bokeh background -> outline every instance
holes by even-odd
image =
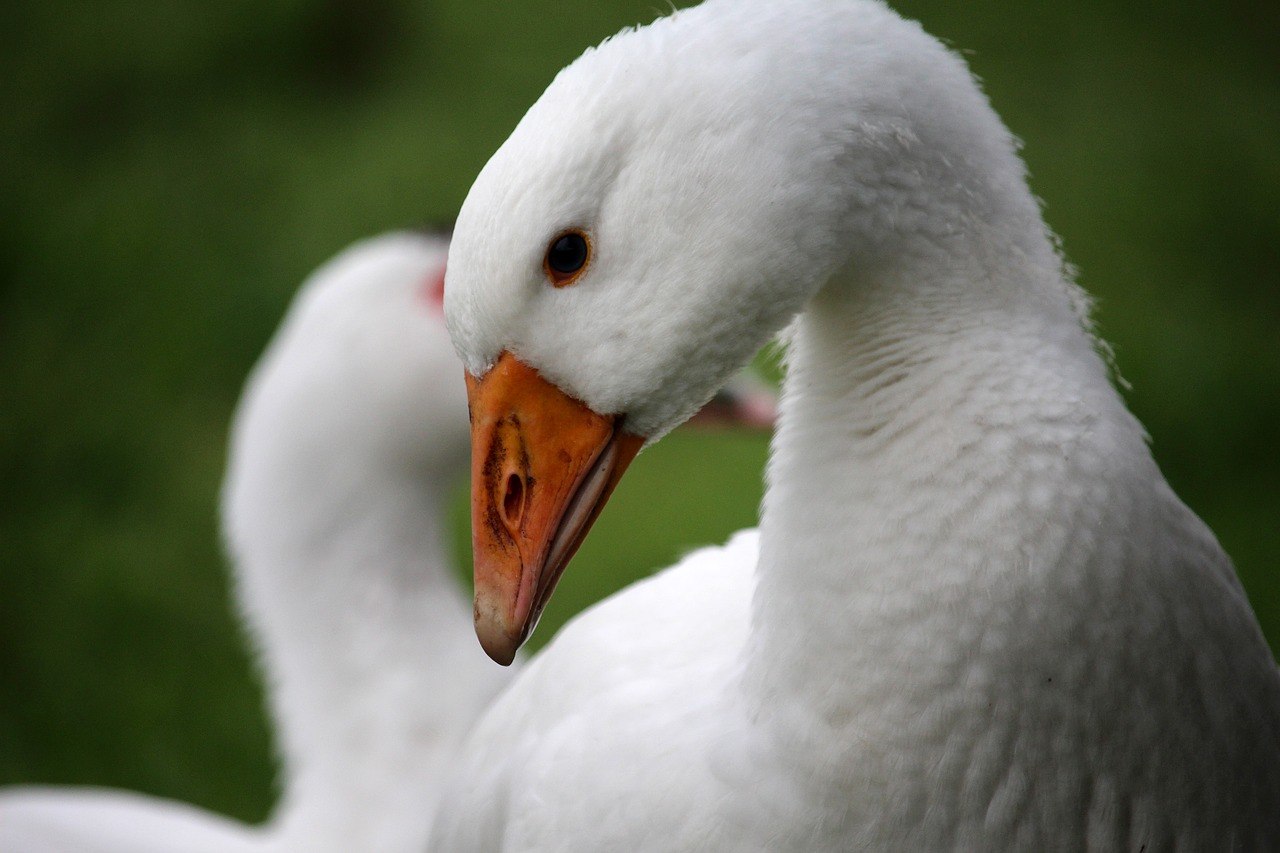
[[[305,273],[352,240],[390,228],[452,219],[474,175],[557,70],[589,44],[658,13],[654,0],[94,0],[7,0],[0,9],[0,639],[0,784],[37,781],[112,784],[186,800],[248,820],[263,818],[272,799],[270,746],[257,683],[229,606],[216,528],[216,498],[229,416],[241,382]],[[1235,560],[1274,649],[1280,638],[1280,205],[1280,7],[1270,3],[1162,4],[1088,0],[1067,4],[902,0],[897,7],[966,54],[1007,123],[1024,141],[1034,187],[1087,288],[1099,298],[1099,323],[1132,387],[1125,396],[1152,433],[1155,453],[1176,490],[1212,525]],[[766,445],[762,437],[677,435],[640,459],[561,586],[538,642],[576,610],[696,543],[716,540],[753,521]],[[459,549],[467,539],[460,500],[455,512]]]

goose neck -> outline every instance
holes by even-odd
[[[1072,549],[1056,538],[1055,513],[1072,513],[1058,487],[1106,455],[1091,450],[1116,432],[1141,447],[1141,432],[1123,410],[1074,304],[1074,291],[1055,267],[991,268],[972,255],[956,254],[945,262],[872,277],[845,276],[820,291],[797,321],[791,338],[779,427],[773,444],[761,525],[761,549],[746,686],[758,697],[789,696],[803,722],[784,723],[798,731],[884,724],[886,742],[909,735],[913,727],[899,724],[905,708],[927,708],[942,686],[976,678],[989,628]]]
[[[505,680],[475,646],[470,624],[470,607],[446,557],[443,497],[414,485],[387,478],[375,489],[357,490],[323,505],[312,496],[310,515],[293,523],[258,529],[249,549],[241,548],[237,567],[239,599],[261,658],[282,759],[282,798],[273,818],[279,837],[298,842],[293,848],[335,849],[344,838],[352,845],[387,850],[413,849],[411,842],[426,836],[430,804],[436,800],[445,762],[473,720],[469,717]]]

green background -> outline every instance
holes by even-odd
[[[270,747],[258,689],[228,604],[214,516],[226,428],[239,385],[305,273],[352,240],[390,228],[452,219],[473,176],[558,68],[605,35],[656,15],[653,0],[421,0],[188,0],[111,2],[7,0],[0,20],[0,494],[0,783],[39,781],[114,784],[187,800],[249,820],[263,817],[272,799]],[[1280,638],[1280,487],[1280,57],[1280,8],[1273,3],[1163,4],[1111,1],[1027,4],[910,0],[897,6],[966,54],[1007,123],[1024,141],[1033,184],[1086,287],[1099,298],[1099,318],[1166,475],[1233,554],[1274,648]],[[564,581],[536,639],[544,642],[568,614],[695,543],[717,540],[753,520],[765,447],[762,438],[676,435],[640,460]]]

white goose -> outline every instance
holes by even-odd
[[[282,796],[268,825],[252,829],[182,804],[106,790],[13,789],[0,795],[0,849],[6,853],[225,853],[267,851],[392,853],[423,850],[446,764],[477,715],[509,677],[477,650],[469,628],[471,610],[446,558],[445,504],[449,489],[466,474],[467,438],[464,396],[438,304],[447,242],[405,232],[362,242],[321,268],[305,285],[247,387],[235,420],[223,497],[223,518],[242,611],[260,652],[282,763]]]
[[[478,177],[458,221],[449,262],[447,321],[467,368],[472,416],[477,633],[493,658],[509,660],[530,629],[565,563],[635,450],[675,427],[762,344],[789,323],[789,363],[756,552],[751,534],[702,552],[584,613],[539,654],[478,725],[435,827],[433,851],[991,849],[1280,850],[1280,676],[1230,564],[1207,529],[1170,491],[1116,391],[1084,317],[1087,301],[1070,281],[1027,185],[1015,145],[958,56],[874,0],[712,0],[601,44],[561,73]]]

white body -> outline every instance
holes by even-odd
[[[442,779],[462,737],[510,675],[484,658],[472,635],[470,604],[453,574],[445,549],[445,506],[450,488],[465,477],[469,457],[464,394],[433,290],[443,271],[446,240],[405,233],[360,243],[319,270],[305,286],[248,385],[235,420],[223,500],[224,527],[242,613],[260,654],[281,760],[281,799],[267,826],[251,828],[181,805],[122,792],[33,788],[0,792],[0,852],[17,853],[232,853],[239,851],[418,853],[424,849]]]
[[[767,850],[1280,850],[1280,676],[1230,564],[1207,528],[1171,492],[1151,457],[1144,433],[1114,390],[1085,318],[1088,303],[1070,281],[1028,188],[1013,142],[957,56],[874,0],[714,0],[613,39],[564,70],[477,179],[454,232],[446,303],[452,335],[469,370],[479,377],[504,349],[600,413],[624,413],[629,428],[655,439],[682,419],[788,321],[789,361],[756,550],[750,537],[702,552],[582,614],[531,663],[473,733],[433,836],[436,851]],[[548,238],[570,226],[592,234],[593,264],[569,289],[548,287],[538,264]]]

